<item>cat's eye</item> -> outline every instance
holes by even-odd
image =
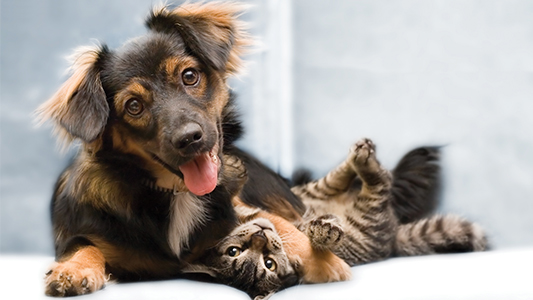
[[[242,250],[240,248],[236,247],[229,247],[227,251],[227,255],[229,255],[231,257],[236,257],[241,254]]]
[[[197,84],[200,78],[200,74],[199,73],[196,69],[190,68],[186,69],[185,69],[182,74],[182,80],[185,85],[191,86]]]
[[[275,271],[277,267],[277,266],[276,262],[272,259],[271,258],[267,258],[264,260],[264,264],[267,269],[271,271]]]
[[[137,116],[141,114],[143,112],[144,108],[144,107],[141,101],[135,98],[132,98],[128,100],[125,105],[126,110],[128,113],[129,114],[133,116]]]

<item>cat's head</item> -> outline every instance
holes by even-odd
[[[239,289],[256,299],[262,299],[281,289],[297,284],[299,279],[295,267],[290,262],[283,248],[282,241],[273,224],[267,219],[259,218],[247,222],[239,226],[221,241],[212,250],[199,261],[186,267],[184,272],[191,273],[206,273],[213,277],[219,282]]]

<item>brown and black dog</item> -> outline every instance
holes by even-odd
[[[71,76],[51,99],[38,109],[41,121],[52,120],[61,139],[68,144],[76,139],[82,142],[79,153],[58,179],[52,201],[52,218],[55,241],[56,261],[46,278],[46,295],[67,296],[89,293],[102,288],[109,276],[120,281],[171,278],[178,276],[184,264],[195,259],[234,228],[237,221],[232,205],[232,199],[237,196],[245,203],[262,208],[287,220],[298,218],[304,210],[302,203],[291,192],[287,182],[252,157],[232,145],[242,132],[227,83],[228,78],[239,71],[243,53],[251,42],[237,18],[242,8],[234,3],[188,4],[172,9],[166,7],[153,10],[146,22],[149,32],[128,42],[119,49],[112,50],[103,45],[82,49],[75,53]],[[331,270],[317,269],[317,282],[349,277],[349,269],[334,255]],[[248,180],[241,191],[242,179],[224,164],[227,155],[239,158],[246,165]],[[297,246],[307,248],[308,240]]]

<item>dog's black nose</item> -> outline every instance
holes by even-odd
[[[190,150],[194,151],[195,146],[198,146],[202,140],[203,136],[203,131],[200,125],[196,123],[191,123],[186,124],[179,129],[175,132],[174,137],[172,141],[173,145],[179,150],[186,151]]]

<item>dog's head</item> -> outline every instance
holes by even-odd
[[[137,155],[148,170],[163,169],[183,177],[185,184],[190,191],[198,195],[209,193],[215,188],[219,171],[223,137],[222,128],[222,117],[229,100],[229,93],[226,80],[240,69],[242,52],[250,43],[237,18],[243,7],[234,4],[207,3],[203,4],[187,4],[174,9],[162,8],[154,9],[146,21],[149,31],[146,35],[133,39],[117,50],[111,50],[104,46],[85,48],[75,54],[71,76],[51,99],[38,109],[41,120],[53,119],[59,134],[67,143],[77,139],[81,140],[85,149],[90,153],[111,149]]]

